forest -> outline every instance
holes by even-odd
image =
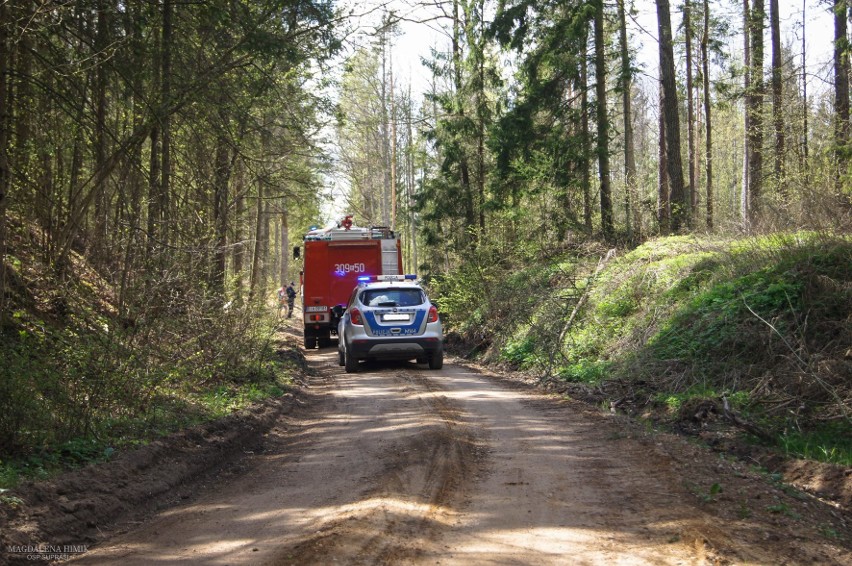
[[[778,2],[617,2],[442,2],[433,12],[447,46],[435,48],[423,62],[432,73],[427,93],[413,93],[394,73],[394,49],[407,16],[387,14],[371,46],[360,47],[348,61],[341,88],[340,171],[351,191],[349,205],[363,217],[413,229],[422,250],[417,263],[435,271],[449,271],[480,243],[529,244],[542,249],[588,238],[631,245],[660,234],[683,233],[755,234],[794,228],[832,229],[847,226],[850,196],[846,165],[848,141],[848,8],[844,2],[812,6],[806,1],[787,15],[788,33],[782,36]],[[825,35],[825,29],[809,30],[806,24],[817,10],[834,16],[834,51],[830,76],[808,65],[808,34]],[[644,37],[642,52],[659,51],[653,69],[639,59],[637,35]],[[635,14],[654,10],[656,30],[644,29]]]
[[[475,351],[499,343],[502,353],[522,365],[536,347],[570,336],[568,328],[587,301],[583,286],[609,249],[628,251],[661,237],[727,239],[803,233],[810,251],[829,247],[832,269],[848,260],[852,210],[849,25],[852,7],[847,0],[804,2],[793,13],[795,33],[782,33],[779,0],[567,0],[442,0],[414,5],[347,6],[323,0],[28,0],[0,2],[0,350],[0,454],[30,454],[36,446],[72,446],[70,453],[101,454],[105,445],[192,421],[211,406],[218,411],[280,389],[284,365],[271,345],[273,290],[299,276],[288,252],[310,226],[333,221],[338,210],[352,213],[359,225],[387,225],[402,235],[406,268],[432,284],[449,323]],[[574,289],[553,336],[501,334],[495,328],[522,303],[515,295],[489,296],[488,289],[535,265],[561,265],[566,255],[584,259],[561,273]],[[429,26],[440,39],[422,63],[431,78],[423,93],[394,64],[405,24]],[[809,67],[809,37],[833,33],[828,73]],[[849,419],[847,391],[830,384],[828,420]],[[639,63],[638,30],[653,37],[655,69]],[[578,358],[567,365],[563,377],[607,367]],[[829,15],[832,30],[808,28],[814,11]],[[652,10],[655,29],[646,31],[637,21],[637,10]],[[533,276],[539,290],[555,286],[553,271]],[[849,295],[848,277],[832,270],[841,299]],[[835,350],[848,343],[849,329],[840,328]],[[532,280],[522,277],[512,284],[527,292]]]

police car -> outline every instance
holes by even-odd
[[[349,373],[357,372],[359,360],[388,359],[408,360],[416,359],[418,363],[428,363],[431,369],[441,369],[443,362],[443,338],[441,324],[437,309],[430,301],[414,275],[381,275],[383,276],[360,277],[338,325],[339,363]]]

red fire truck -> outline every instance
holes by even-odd
[[[341,222],[323,229],[312,230],[304,236],[304,264],[301,276],[304,331],[304,344],[307,349],[330,346],[331,335],[336,335],[337,325],[359,277],[375,275],[396,275],[402,273],[402,259],[399,239],[393,231],[386,227],[376,226],[368,228],[357,227],[353,224],[351,216],[347,216]]]

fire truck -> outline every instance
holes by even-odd
[[[383,275],[398,275],[402,273],[402,259],[399,238],[389,227],[377,226],[366,228],[355,226],[351,216],[346,216],[343,220],[328,227],[309,231],[304,237],[304,265],[300,275],[304,331],[304,344],[307,349],[329,346],[353,289],[357,286],[359,277]],[[298,256],[298,251],[294,249],[294,255]]]

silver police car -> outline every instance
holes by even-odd
[[[416,359],[418,363],[428,363],[430,369],[441,369],[443,362],[443,338],[441,324],[437,309],[429,300],[421,286],[415,282],[416,275],[385,275],[359,278],[359,284],[352,292],[345,311],[338,325],[339,363],[349,373],[357,372],[359,360],[386,359],[396,359],[401,360]]]

